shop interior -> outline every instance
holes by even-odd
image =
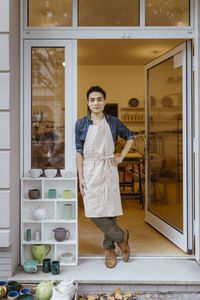
[[[133,152],[138,158],[134,166],[128,159],[125,163],[119,166],[119,174],[123,209],[124,215],[117,218],[120,227],[129,229],[131,254],[138,256],[178,256],[187,255],[180,249],[151,226],[145,222],[145,212],[144,208],[145,196],[145,92],[146,88],[145,65],[184,42],[184,40],[133,40],[78,40],[78,119],[88,115],[86,92],[91,86],[99,85],[107,92],[106,111],[117,116],[135,135],[136,139],[130,151],[130,157]],[[182,130],[181,126],[182,118],[182,76],[180,67],[174,74],[170,60],[165,62],[163,69],[151,70],[155,84],[150,89],[150,105],[151,109],[149,118],[154,120],[151,133],[151,150],[152,156],[151,173],[151,209],[155,214],[159,214],[170,223],[181,231],[183,226],[182,213]],[[105,254],[102,245],[103,235],[90,220],[84,216],[83,202],[79,193],[79,255],[100,255]],[[115,149],[116,154],[123,146],[123,140],[118,139]]]

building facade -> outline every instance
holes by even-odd
[[[66,72],[64,77],[59,69],[56,76],[62,76],[53,78],[55,83],[59,78],[63,85],[68,87],[64,92],[65,105],[65,120],[64,125],[60,123],[55,126],[65,128],[63,140],[68,142],[68,147],[64,147],[60,157],[60,168],[75,169],[74,124],[77,118],[77,107],[82,105],[77,96],[77,40],[142,40],[164,39],[185,41],[187,69],[185,78],[191,78],[185,90],[186,106],[189,101],[193,104],[187,107],[187,111],[183,112],[184,120],[188,122],[190,131],[185,132],[185,145],[188,145],[187,152],[184,158],[184,173],[191,172],[187,179],[188,189],[183,191],[188,195],[184,205],[188,208],[185,212],[185,231],[190,232],[191,239],[188,243],[188,235],[183,235],[187,245],[184,249],[190,249],[195,239],[195,248],[194,259],[200,262],[200,207],[199,203],[200,155],[200,122],[199,91],[200,51],[200,6],[198,0],[185,1],[185,6],[180,9],[182,18],[173,11],[161,14],[160,22],[156,22],[156,17],[150,13],[152,5],[157,5],[156,9],[160,12],[165,9],[165,5],[158,1],[135,1],[133,7],[127,1],[124,16],[116,24],[114,21],[120,9],[120,5],[113,9],[111,16],[103,12],[98,16],[101,7],[90,13],[91,3],[85,0],[85,7],[81,5],[81,1],[63,1],[63,6],[51,9],[49,1],[42,1],[42,5],[37,7],[34,1],[20,0],[0,0],[0,7],[0,144],[0,201],[1,205],[0,218],[0,278],[10,277],[20,262],[20,191],[20,178],[26,175],[30,168],[39,168],[38,158],[34,156],[31,141],[33,130],[31,121],[33,117],[32,104],[33,100],[40,107],[40,93],[48,95],[52,102],[60,101],[61,95],[54,90],[47,91],[47,82],[40,87],[32,69],[33,60],[35,65],[40,64],[40,70],[44,67],[38,57],[40,56],[47,57],[42,49],[64,49],[64,52],[60,51],[60,61],[65,63]],[[46,18],[39,14],[39,9],[46,11]],[[44,70],[40,74],[46,81]],[[37,121],[37,110],[34,114],[35,121]],[[151,69],[153,65],[148,65],[147,72]],[[61,16],[63,10],[69,12]],[[182,51],[179,47],[175,55]],[[191,67],[187,64],[191,59]],[[173,235],[173,229],[171,229],[170,234]],[[155,219],[148,222],[157,222]],[[170,0],[168,4],[173,6]],[[44,162],[43,168],[47,167]],[[194,215],[192,212],[195,206]]]

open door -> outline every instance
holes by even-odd
[[[193,235],[192,224],[193,220],[192,209],[192,201],[193,197],[192,186],[193,171],[192,164],[192,102],[191,91],[192,65],[191,42],[187,41],[146,65],[146,167],[146,193],[145,220],[185,252],[191,253],[193,249]]]

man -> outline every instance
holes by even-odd
[[[128,243],[129,235],[128,230],[123,230],[116,224],[116,216],[122,215],[122,210],[119,183],[119,179],[117,165],[122,162],[125,156],[129,151],[135,138],[128,128],[117,118],[113,116],[104,113],[106,94],[104,90],[98,86],[94,86],[89,89],[87,93],[87,101],[90,111],[87,117],[82,118],[76,122],[75,130],[76,138],[76,148],[77,154],[76,158],[79,180],[80,191],[84,202],[85,215],[104,233],[104,240],[103,244],[105,252],[105,263],[107,267],[111,268],[115,266],[117,262],[116,258],[114,241],[118,244],[124,261],[127,262],[130,255],[130,251]],[[113,156],[116,139],[118,135],[127,141],[119,156]]]

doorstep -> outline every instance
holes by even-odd
[[[192,259],[176,258],[139,258],[131,257],[128,263],[124,263],[122,259],[119,259],[115,268],[111,269],[106,268],[103,257],[98,257],[94,258],[79,258],[79,262],[77,266],[61,267],[61,271],[59,275],[53,275],[50,273],[43,273],[40,266],[38,273],[29,274],[24,272],[21,266],[17,268],[13,276],[8,280],[16,280],[25,283],[36,283],[42,280],[53,280],[51,279],[60,280],[69,280],[73,279],[81,285],[96,285],[100,286],[107,285],[118,285],[120,284],[128,287],[128,285],[175,285],[196,285],[200,291],[200,267],[196,261]]]

